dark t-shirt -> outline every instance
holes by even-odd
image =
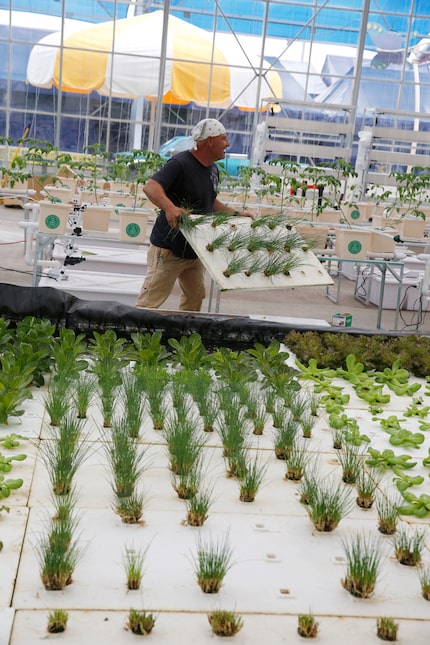
[[[174,156],[158,171],[151,177],[162,186],[168,198],[176,205],[197,214],[212,213],[218,190],[219,174],[216,164],[212,164],[208,167],[201,164],[190,151],[185,151]],[[152,244],[159,247],[169,249],[178,257],[194,260],[197,256],[180,231],[168,224],[165,212],[161,211],[154,224],[150,238]]]

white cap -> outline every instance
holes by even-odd
[[[215,119],[211,118],[207,118],[202,120],[196,124],[192,131],[191,136],[194,142],[194,149],[198,149],[197,148],[196,142],[204,140],[210,137],[215,137],[226,133],[226,130],[223,124],[219,121]]]

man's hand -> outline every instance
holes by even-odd
[[[176,228],[179,222],[182,215],[188,216],[189,212],[174,205],[165,210],[166,218],[168,223],[171,227]]]

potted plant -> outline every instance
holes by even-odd
[[[403,172],[397,171],[393,171],[389,174],[395,181],[395,189],[394,198],[387,210],[391,219],[398,217],[396,223],[399,227],[400,234],[405,237],[421,238],[424,234],[426,215],[429,211],[424,208],[424,204],[428,203],[428,192],[430,185],[430,176],[428,169],[420,167],[414,167],[409,171]]]
[[[165,162],[162,156],[157,153],[149,151],[144,152],[137,150],[121,159],[114,167],[116,176],[128,177],[131,182],[129,186],[129,193],[124,200],[120,195],[120,201],[115,204],[115,211],[120,220],[120,239],[128,241],[145,242],[148,222],[148,218],[152,213],[152,209],[143,209],[147,202],[147,198],[140,188],[154,172],[160,168]]]

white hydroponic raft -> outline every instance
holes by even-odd
[[[398,643],[427,645],[430,632],[430,603],[422,598],[417,569],[400,565],[394,557],[392,540],[377,531],[377,511],[373,508],[366,511],[356,506],[332,533],[317,533],[299,499],[298,485],[285,479],[285,462],[276,459],[273,448],[273,429],[269,414],[262,437],[250,434],[251,447],[268,465],[264,483],[253,504],[240,502],[237,480],[227,477],[218,432],[204,433],[205,482],[214,486],[214,502],[203,528],[187,527],[185,506],[172,487],[168,455],[162,432],[153,429],[149,414],[140,432],[140,442],[146,449],[147,468],[141,478],[147,500],[141,525],[124,525],[111,508],[113,500],[103,443],[102,416],[97,402],[93,404],[84,427],[90,450],[76,477],[79,519],[78,540],[84,551],[69,585],[62,591],[45,591],[41,581],[35,547],[52,515],[52,500],[46,468],[39,456],[41,442],[48,441],[48,418],[43,404],[47,389],[34,390],[34,398],[24,403],[25,415],[0,428],[1,435],[17,432],[29,440],[6,454],[27,453],[27,460],[16,463],[10,476],[24,478],[24,486],[6,501],[12,510],[0,516],[0,538],[5,545],[0,555],[0,645],[27,645],[58,638],[63,643],[119,645],[136,642],[136,637],[124,628],[129,608],[146,609],[158,615],[149,642],[163,645],[208,644],[218,640],[212,635],[206,614],[215,609],[233,610],[243,617],[244,627],[232,640],[239,645],[274,645],[303,643],[297,632],[297,614],[312,611],[319,622],[318,643],[360,645],[380,642],[376,635],[376,617],[391,616],[400,623]],[[384,557],[374,597],[364,600],[352,597],[340,584],[345,572],[345,558],[340,541],[360,531],[379,539]],[[198,535],[229,538],[235,560],[218,594],[204,594],[197,585],[192,560]],[[326,417],[321,415],[308,440],[309,452],[319,455],[322,472],[340,479],[340,469]],[[357,419],[361,430],[370,436],[371,446],[381,450],[389,447],[388,438],[346,381],[340,382],[352,396],[346,412]],[[148,548],[141,591],[127,591],[122,559],[125,547]],[[46,630],[48,612],[56,607],[69,611],[68,629],[62,635],[48,636]],[[383,413],[402,416],[408,401],[393,394]],[[410,453],[418,463],[429,453],[430,431],[423,445]],[[423,474],[427,478],[416,494],[429,493],[428,469],[417,467],[412,474]],[[402,518],[402,522],[420,525],[426,531],[430,519]],[[423,562],[429,566],[429,540],[427,536]],[[392,487],[392,474],[387,472],[382,485]],[[408,428],[417,430],[417,419],[407,419]],[[394,452],[409,452],[402,447]]]

